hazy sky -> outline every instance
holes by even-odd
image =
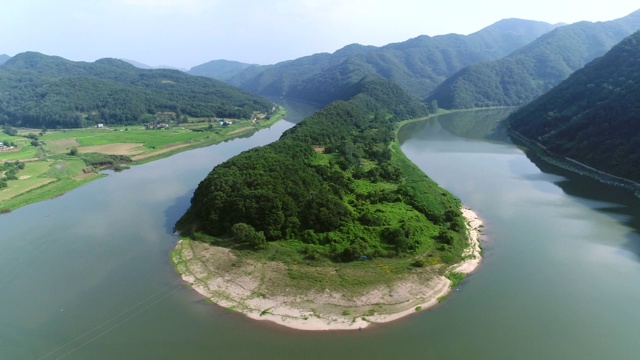
[[[78,61],[92,61],[105,57],[132,59],[150,65],[168,65],[187,68],[215,59],[235,60],[249,63],[268,64],[321,52],[332,52],[351,43],[379,46],[393,42],[400,42],[419,35],[435,35],[451,33],[470,34],[503,18],[518,18],[550,22],[605,21],[622,17],[640,8],[640,4],[630,0],[541,0],[531,1],[495,0],[221,0],[0,0],[0,54],[14,55],[24,51],[34,51]]]

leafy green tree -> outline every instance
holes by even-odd
[[[255,230],[252,226],[244,223],[237,223],[232,226],[231,231],[234,238],[237,242],[244,243],[248,244],[255,249],[264,249],[266,246],[266,239],[263,232],[259,232]]]
[[[16,136],[18,133],[18,131],[14,128],[11,126],[7,124],[6,123],[3,127],[3,132],[8,135],[11,136]]]
[[[438,101],[434,99],[434,100],[431,101],[429,109],[430,112],[435,114],[436,113],[439,111]]]

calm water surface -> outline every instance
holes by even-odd
[[[177,240],[172,234],[173,224],[187,208],[194,188],[215,165],[244,150],[273,141],[310,111],[291,104],[290,118],[250,137],[180,154],[97,180],[58,198],[22,208],[0,217],[0,359],[375,359],[605,359],[640,359],[640,281],[640,201],[630,195],[529,159],[521,150],[491,134],[496,120],[506,115],[504,111],[469,112],[405,126],[401,134],[404,151],[414,162],[481,216],[485,223],[485,260],[480,268],[443,303],[433,309],[390,324],[356,332],[298,332],[261,322],[253,321],[212,305],[182,283],[170,266],[168,255]]]

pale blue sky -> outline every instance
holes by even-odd
[[[604,21],[622,17],[640,8],[633,0],[540,0],[534,1],[490,0],[186,0],[0,0],[0,54],[14,55],[24,51],[35,51],[79,61],[92,61],[105,57],[132,59],[150,65],[168,65],[187,68],[215,59],[227,59],[251,63],[268,64],[321,52],[332,52],[351,43],[380,46],[392,42],[400,42],[419,35],[436,35],[450,33],[470,34],[503,18],[519,18],[549,22]]]

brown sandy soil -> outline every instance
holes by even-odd
[[[132,161],[137,161],[146,159],[163,154],[183,148],[195,145],[192,143],[188,143],[190,144],[184,144],[176,145],[164,148],[160,150],[131,157]]]
[[[70,139],[50,140],[47,141],[47,146],[48,150],[54,153],[65,153],[69,151],[73,147],[79,147],[80,145],[74,137]]]
[[[17,161],[21,162],[33,162],[41,160],[42,159],[35,157],[37,158],[33,158],[21,159]],[[4,164],[6,162],[15,162],[16,160],[0,160],[0,164]]]
[[[249,127],[245,127],[238,129],[237,129],[228,133],[228,135],[232,135],[249,130],[254,128],[251,126],[247,126]]]
[[[112,144],[90,146],[79,147],[78,150],[79,153],[88,153],[93,152],[111,155],[121,155],[130,156],[139,154],[146,151],[143,147],[143,143],[116,143]]]

